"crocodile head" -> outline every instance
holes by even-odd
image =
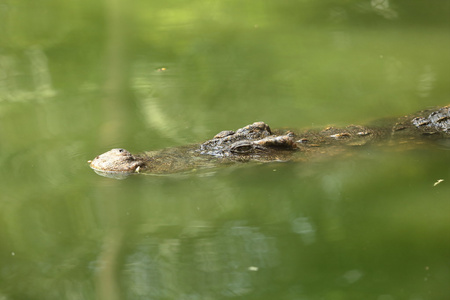
[[[90,162],[90,167],[96,171],[100,172],[131,173],[139,172],[139,169],[145,165],[144,161],[140,158],[133,155],[128,151],[124,149],[120,148],[115,148],[98,156]]]

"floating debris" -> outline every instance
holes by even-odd
[[[440,179],[436,181],[433,186],[437,186],[439,184],[444,181],[444,179]]]

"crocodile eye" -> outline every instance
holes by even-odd
[[[127,156],[131,154],[125,149],[123,148],[118,148],[110,150],[117,155],[123,156]]]
[[[253,146],[252,144],[243,144],[239,145],[235,145],[229,150],[232,152],[241,154],[248,153],[252,152],[254,147]]]

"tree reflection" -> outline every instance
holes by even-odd
[[[207,235],[191,236],[184,238],[163,239],[152,237],[147,237],[140,240],[131,254],[127,255],[122,277],[126,280],[128,288],[127,295],[131,298],[142,296],[160,298],[183,299],[196,299],[215,298],[219,296],[244,296],[250,293],[258,293],[270,280],[269,271],[279,264],[279,252],[275,238],[262,233],[260,229],[245,225],[245,222],[229,222],[216,229],[210,228]]]

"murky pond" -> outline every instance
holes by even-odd
[[[203,1],[48,1],[44,2],[8,1],[0,4],[0,223],[0,299],[378,299],[447,299],[450,295],[450,198],[449,141],[417,147],[367,147],[328,159],[299,163],[273,163],[236,166],[187,175],[135,176],[120,181],[96,175],[88,166],[87,161],[112,148],[123,147],[134,153],[201,142],[224,130],[235,129],[256,121],[264,121],[274,128],[323,128],[329,125],[365,124],[378,119],[404,115],[433,106],[450,104],[450,37],[449,4],[445,1]]]

